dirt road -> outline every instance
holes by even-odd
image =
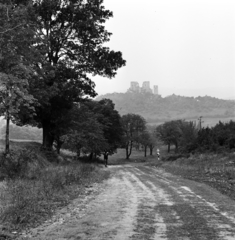
[[[152,239],[158,240],[162,239],[177,240],[181,240],[222,239],[235,240],[235,202],[217,192],[217,191],[203,184],[183,179],[172,175],[154,167],[149,167],[141,165],[128,165],[119,167],[115,166],[109,168],[112,173],[112,178],[98,186],[87,190],[92,192],[89,196],[81,202],[77,200],[67,208],[60,211],[51,222],[48,222],[30,232],[29,236],[25,236],[21,239],[52,240],[72,239],[123,240],[128,239],[137,240],[141,239],[145,240]]]

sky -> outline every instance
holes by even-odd
[[[100,95],[107,93],[120,92],[126,92],[129,87],[131,81],[137,81],[142,86],[143,81],[150,81],[150,86],[158,85],[160,95],[164,97],[174,94],[184,96],[196,97],[205,95],[224,99],[235,99],[235,0],[145,0],[104,0],[103,4],[105,8],[111,10],[114,16],[105,23],[106,29],[112,33],[110,42],[106,44],[112,50],[121,51],[126,62],[126,66],[119,69],[115,78],[111,79],[96,76],[92,79],[96,85],[95,91]]]

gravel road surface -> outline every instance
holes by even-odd
[[[108,169],[112,172],[112,177],[100,185],[94,186],[86,191],[91,193],[82,200],[77,199],[69,206],[59,211],[53,219],[24,235],[21,239],[50,240],[74,239],[81,240],[123,240],[127,239],[136,240],[146,240],[150,239],[157,240],[165,239],[174,240],[199,240],[203,239],[218,240],[235,240],[235,202],[206,185],[192,181],[183,179],[178,176],[174,176],[158,168],[141,165],[110,166]]]

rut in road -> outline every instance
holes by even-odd
[[[158,205],[156,211],[160,211],[167,226],[167,239],[235,239],[235,227],[234,202],[216,192],[207,186],[190,181],[183,180],[162,172],[159,173],[159,170],[155,170],[155,174],[150,174],[146,175],[146,170],[149,171],[146,167],[144,172],[137,169],[140,180],[147,183],[150,182],[154,189],[158,184],[158,189],[161,188],[165,189],[171,197],[174,204],[171,206]],[[194,188],[198,188],[199,194],[192,191],[189,186],[183,186],[190,183]],[[204,195],[208,199],[216,200],[217,202],[221,200],[218,205],[207,200],[203,197]],[[177,226],[172,225],[172,219],[177,223],[177,220],[182,223]],[[176,215],[175,219],[171,217]],[[149,178],[149,181],[145,180]],[[220,204],[221,210],[219,207]]]
[[[83,213],[76,211],[80,208],[78,203],[74,211],[73,207],[68,214],[64,217],[62,222],[56,222],[48,226],[32,230],[26,239],[87,239],[100,239],[121,240],[130,239],[137,240],[141,239],[146,240],[150,239],[155,240],[167,239],[172,240],[184,240],[188,239],[197,240],[203,239],[218,240],[230,240],[235,239],[235,206],[234,202],[206,185],[183,179],[164,172],[163,170],[145,166],[130,166],[121,167],[109,167],[114,174],[113,177],[104,183],[99,194],[86,204],[86,208]]]

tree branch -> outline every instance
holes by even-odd
[[[4,34],[17,28],[23,25],[24,24],[20,24],[10,29],[8,29],[2,32],[0,32],[0,34]]]

